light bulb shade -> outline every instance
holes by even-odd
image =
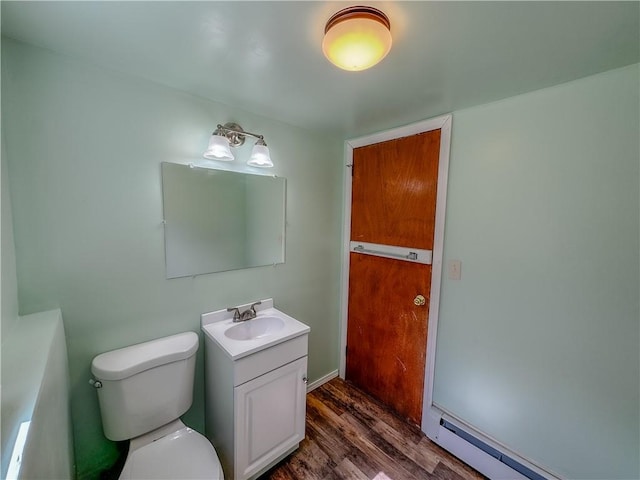
[[[270,157],[269,150],[265,143],[259,140],[254,146],[249,161],[246,163],[250,166],[265,168],[273,167],[273,163]]]
[[[340,68],[350,71],[360,71],[372,67],[383,59],[391,49],[392,41],[389,21],[384,13],[372,7],[357,6],[347,8],[338,12],[330,18],[325,27],[325,34],[322,45],[323,52],[327,59]]]
[[[229,140],[225,136],[215,133],[210,138],[207,149],[203,155],[204,158],[223,161],[231,161],[235,159],[230,149]]]

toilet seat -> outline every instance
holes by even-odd
[[[214,448],[206,438],[197,432],[187,427],[183,427],[139,448],[130,451],[119,479],[124,480],[143,479],[156,480],[167,479],[220,480],[224,479],[222,468]]]

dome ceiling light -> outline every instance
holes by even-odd
[[[389,19],[383,12],[375,8],[367,6],[352,6],[336,12],[327,22],[322,46],[323,52],[327,59],[340,68],[350,71],[360,71],[370,68],[382,60],[389,53],[392,43]]]

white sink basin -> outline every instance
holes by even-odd
[[[284,327],[284,322],[281,318],[274,316],[258,316],[257,318],[245,321],[230,328],[224,331],[224,335],[230,339],[243,341],[261,338],[275,334],[282,330]]]

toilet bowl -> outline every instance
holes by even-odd
[[[188,427],[178,418],[190,408],[192,403],[195,357],[198,346],[198,336],[192,331],[103,353],[94,358],[91,369],[95,379],[105,436],[113,441],[130,440],[129,452],[119,478],[123,480],[136,479],[176,479],[223,480],[223,472],[215,450],[207,438]]]
[[[132,440],[129,453],[119,479],[155,479],[159,480],[192,479],[223,479],[223,474],[221,466],[213,446],[204,436],[184,425],[179,419],[168,426],[168,432],[155,440],[152,432]]]

